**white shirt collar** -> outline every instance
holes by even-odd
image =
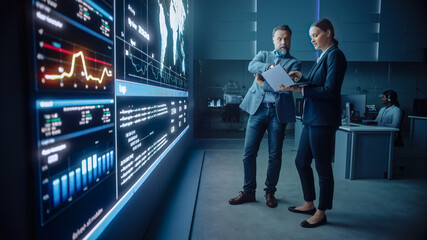
[[[325,51],[322,52],[320,56],[317,60],[317,63],[319,63],[319,62],[322,58],[325,53],[333,46],[336,44],[332,44],[332,45],[328,47]]]

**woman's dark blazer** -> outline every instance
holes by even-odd
[[[303,93],[304,99],[304,106],[302,120],[304,125],[317,126],[339,126],[341,123],[341,89],[347,66],[346,58],[341,50],[336,45],[332,45],[325,53],[320,61],[313,66],[307,78],[301,81],[307,81],[311,84],[304,87]]]

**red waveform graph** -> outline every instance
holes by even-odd
[[[74,74],[76,60],[80,59],[83,67],[83,74],[87,82],[88,81],[96,81],[101,84],[103,81],[105,77],[112,77],[112,75],[111,70],[108,70],[107,67],[103,67],[102,73],[100,77],[95,77],[89,74],[87,70],[86,64],[86,60],[85,59],[103,64],[108,66],[112,66],[112,64],[96,59],[85,56],[83,52],[81,51],[74,53],[68,50],[56,47],[49,44],[44,43],[42,47],[58,51],[62,53],[64,53],[72,55],[71,67],[69,71],[70,72],[64,72],[60,74],[47,74],[45,75],[45,79],[50,80],[58,80],[72,77]]]

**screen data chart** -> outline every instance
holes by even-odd
[[[161,1],[147,0],[140,1],[134,0],[116,0],[116,6],[121,11],[116,11],[116,53],[117,57],[116,62],[116,73],[117,79],[180,90],[188,90],[188,61],[187,31],[186,27],[188,11],[188,2],[184,0]]]
[[[37,208],[38,238],[42,239],[54,237],[58,239],[82,239],[109,211],[116,200],[116,186],[115,182],[116,166],[114,78],[114,41],[113,0],[32,0],[32,21],[34,81],[32,95],[34,109],[33,120],[34,150],[34,183],[37,195]]]
[[[35,40],[37,83],[37,89],[59,89],[73,91],[112,92],[114,87],[113,74],[113,30],[112,1],[101,1],[97,4],[92,1],[75,0],[63,1],[54,1],[40,0],[33,3],[35,27],[34,36]]]
[[[147,170],[183,131],[187,126],[187,97],[134,97],[117,97],[118,102],[117,107],[118,112],[117,121],[117,136],[118,158],[117,179],[119,196],[123,195]]]
[[[114,106],[114,100],[110,99],[103,100],[53,100],[37,101],[37,109],[39,132],[38,153],[40,167],[41,187],[40,185],[43,212],[42,219],[44,223],[63,211],[75,201],[93,188],[106,177],[114,172],[114,126],[112,122]]]
[[[90,239],[98,237],[127,203],[163,159],[173,158],[173,148],[189,129],[188,116],[188,96],[189,63],[187,35],[188,0],[33,0],[29,2],[32,14],[31,27],[32,62],[29,80],[31,88],[30,95],[33,182],[35,198],[36,239]]]

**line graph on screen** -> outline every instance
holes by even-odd
[[[39,73],[39,88],[75,89],[84,90],[82,89],[95,90],[108,90],[112,88],[113,82],[112,59],[107,55],[82,46],[64,41],[58,41],[47,39],[47,41],[39,41],[40,50],[37,55],[37,61],[40,62],[38,71]]]
[[[185,90],[187,87],[187,80],[179,74],[166,67],[164,67],[158,62],[154,59],[149,56],[145,56],[143,60],[136,55],[132,51],[131,45],[129,45],[128,49],[125,50],[125,55],[131,63],[129,64],[133,67],[134,75],[131,70],[128,73],[129,76],[148,80],[152,82],[155,82],[179,89]],[[144,55],[147,55],[138,49],[133,47],[136,51],[140,52]],[[148,63],[145,59],[148,59]]]
[[[45,77],[48,80],[59,80],[72,77],[74,74],[76,59],[80,57],[83,69],[82,76],[88,81],[96,81],[101,84],[103,82],[105,75],[108,77],[112,77],[112,72],[105,67],[103,68],[102,72],[101,77],[95,77],[89,74],[88,73],[86,65],[84,53],[81,51],[78,52],[73,54],[72,59],[70,72],[64,72],[60,75],[56,75],[46,74]]]

